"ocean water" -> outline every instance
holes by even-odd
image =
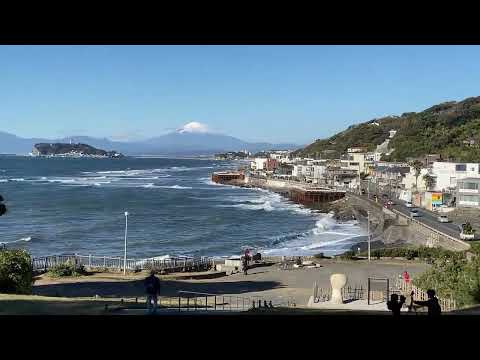
[[[328,214],[317,213],[289,201],[278,194],[259,189],[248,189],[211,183],[210,176],[211,172],[236,168],[240,163],[198,159],[138,158],[110,159],[82,159],[40,158],[0,156],[0,193],[5,199],[8,213],[0,218],[0,243],[29,250],[35,256],[71,253],[123,256],[125,221],[124,211],[128,211],[128,256],[138,258],[166,255],[213,256],[227,256],[240,253],[245,247],[253,248],[266,255],[306,255],[319,253],[336,254],[363,240],[365,234],[354,221],[338,223]]]

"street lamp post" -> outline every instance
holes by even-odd
[[[370,211],[367,211],[367,227],[368,245],[368,260],[370,263],[370,249],[371,251],[370,244],[370,222],[369,218],[370,216]]]
[[[123,272],[125,276],[126,274],[126,268],[127,250],[127,239],[128,221],[128,216],[129,214],[126,210],[124,214],[125,216],[125,230],[124,249],[124,268]]]

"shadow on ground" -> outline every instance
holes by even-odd
[[[140,297],[145,295],[144,285],[143,280],[135,280],[131,281],[100,281],[69,283],[37,285],[33,288],[33,295],[72,297],[89,297],[97,295],[104,297]],[[259,292],[284,287],[279,282],[273,281],[246,281],[224,282],[186,282],[171,280],[162,280],[161,285],[160,296],[177,296],[179,291],[187,291],[217,294],[243,294],[249,292]]]

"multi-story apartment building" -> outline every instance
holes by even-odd
[[[435,190],[442,191],[454,190],[456,188],[458,180],[468,178],[480,178],[480,168],[478,163],[465,163],[443,162],[433,162],[430,173],[436,180]]]
[[[480,177],[470,178],[466,177],[468,178],[457,179],[456,184],[457,184],[456,195],[456,207],[480,207]]]

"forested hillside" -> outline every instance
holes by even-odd
[[[360,124],[351,126],[347,129],[327,139],[319,140],[295,153],[301,156],[310,156],[320,158],[334,158],[345,152],[349,147],[358,146],[366,146],[371,152],[388,137],[390,129],[398,131],[390,143],[389,147],[394,149],[390,156],[384,160],[401,161],[429,154],[440,154],[442,158],[458,161],[480,161],[480,97],[472,97],[459,102],[448,102],[433,106],[419,113],[405,113],[400,116],[394,116],[376,119]]]

